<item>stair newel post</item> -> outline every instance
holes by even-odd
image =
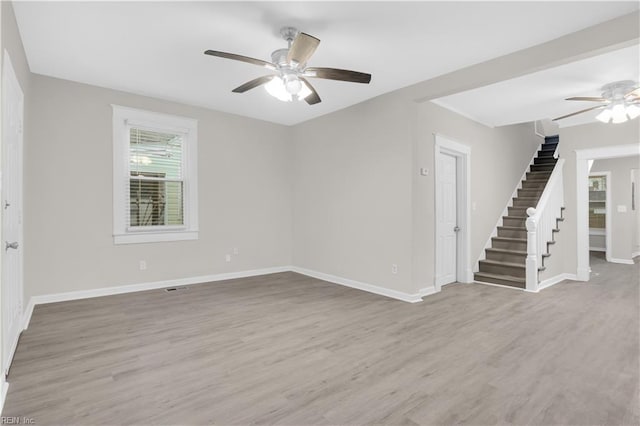
[[[526,210],[528,217],[526,220],[527,238],[526,276],[526,291],[537,291],[538,287],[538,256],[537,229],[536,208],[531,207]]]

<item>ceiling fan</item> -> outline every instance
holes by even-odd
[[[601,97],[572,97],[565,99],[571,101],[577,101],[598,102],[601,104],[595,106],[562,116],[553,119],[553,122],[559,120],[590,111],[594,110],[603,109],[596,117],[599,121],[606,123],[620,123],[634,119],[640,115],[640,89],[634,81],[626,80],[607,84],[602,87],[602,92]]]
[[[307,62],[319,45],[320,40],[293,27],[284,27],[279,31],[288,44],[288,48],[275,50],[271,55],[272,62],[262,60],[236,54],[210,50],[203,52],[207,55],[236,60],[264,67],[276,73],[259,77],[233,89],[234,93],[243,93],[264,84],[267,91],[273,96],[283,101],[300,100],[304,99],[310,106],[321,102],[320,96],[306,78],[318,78],[368,84],[372,78],[370,74],[354,71],[332,68],[308,67]]]

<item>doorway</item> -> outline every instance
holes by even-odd
[[[6,376],[14,354],[22,327],[23,297],[23,262],[22,187],[23,131],[24,97],[8,54],[5,50],[3,58],[2,73],[2,186],[1,190],[2,226],[2,244],[1,248],[2,268],[1,294],[2,318],[2,362],[3,374]]]
[[[626,145],[618,145],[599,148],[583,149],[575,151],[576,155],[576,225],[577,266],[576,277],[578,281],[589,281],[590,277],[589,229],[589,211],[588,207],[589,193],[588,183],[589,167],[589,161],[594,160],[634,156],[640,154],[640,145],[636,144],[630,144]]]
[[[471,150],[469,146],[440,135],[435,135],[435,153],[434,158],[435,168],[435,287],[439,290],[444,285],[454,282],[472,282],[472,270],[469,262],[470,222],[469,208],[470,204],[470,164]]]
[[[589,196],[588,200],[589,220],[589,251],[604,252],[607,261],[611,260],[611,208],[611,171],[596,171],[589,174]]]

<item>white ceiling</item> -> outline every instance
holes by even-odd
[[[298,123],[352,105],[375,96],[480,62],[523,49],[637,10],[636,2],[258,2],[15,2],[14,7],[31,72],[209,108],[288,125]],[[364,85],[316,79],[313,83],[323,100],[321,104],[310,106],[303,102],[283,103],[271,97],[261,88],[239,95],[230,92],[234,87],[266,73],[264,69],[249,64],[203,55],[205,49],[226,51],[268,60],[272,51],[286,46],[278,34],[279,27],[292,25],[323,40],[309,65],[342,68],[372,73],[371,85]]]
[[[601,86],[615,81],[626,80],[640,81],[640,46],[634,46],[516,78],[434,100],[438,104],[489,126],[499,126],[558,117],[594,106],[600,103],[577,101],[564,101],[565,98],[575,96],[601,96]],[[561,128],[595,121],[595,117],[600,111],[596,110],[557,121]]]

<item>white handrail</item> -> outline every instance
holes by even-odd
[[[563,173],[564,159],[558,159],[539,200],[535,208],[531,207],[527,209],[527,213],[528,217],[526,221],[527,237],[526,282],[526,290],[531,291],[538,291],[538,274],[539,268],[542,263],[543,255],[547,253],[547,243],[553,240],[553,232],[557,225],[557,219],[561,217],[561,211],[564,204]]]

